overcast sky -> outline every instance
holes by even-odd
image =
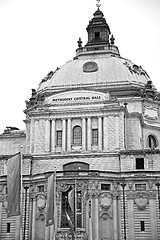
[[[37,89],[39,82],[52,70],[54,70],[68,61],[73,59],[77,45],[77,39],[81,36],[84,46],[87,41],[87,35],[86,28],[89,22],[93,18],[93,14],[96,10],[96,0],[14,0],[0,0],[0,81],[1,85],[0,90],[0,133],[3,132],[6,126],[14,126],[25,130],[25,125],[23,121],[26,115],[22,112],[25,108],[25,100],[29,100],[32,88]],[[135,64],[140,65],[147,71],[157,89],[160,91],[160,18],[160,0],[101,0],[101,9],[110,27],[111,31],[115,38],[115,43],[119,48],[122,57],[132,60]]]

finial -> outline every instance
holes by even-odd
[[[78,41],[77,40],[78,46],[80,49],[82,46],[82,41],[80,37]]]
[[[112,45],[114,45],[115,38],[114,37],[112,33],[110,40]]]
[[[100,5],[100,0],[96,0],[97,2],[96,7],[97,5],[98,9],[100,8],[101,4]]]

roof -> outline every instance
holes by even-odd
[[[105,54],[85,55],[81,56],[81,55],[77,58],[63,65],[61,68],[54,72],[53,71],[49,78],[43,79],[38,88],[38,91],[42,91],[46,89],[51,89],[58,86],[78,86],[82,85],[83,86],[87,84],[92,84],[117,83],[125,82],[128,83],[140,83],[145,85],[150,78],[149,77],[145,70],[135,64],[129,60],[123,58],[118,55],[115,55],[108,53]]]

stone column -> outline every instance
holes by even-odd
[[[45,227],[45,240],[49,240],[50,238],[50,227],[48,226],[49,227]]]
[[[52,139],[51,145],[51,149],[54,154],[55,152],[56,138],[56,131],[55,126],[56,128],[56,123],[55,119],[52,119],[52,123],[51,127],[52,125],[51,132],[51,141]]]
[[[113,226],[114,236],[114,240],[118,240],[118,219],[117,206],[118,202],[117,204],[117,199],[116,194],[113,198]]]
[[[84,118],[82,118],[82,150],[85,151],[86,151],[86,119]]]
[[[100,152],[102,149],[102,117],[99,117],[98,120],[98,148]]]
[[[115,116],[115,148],[118,149],[119,149],[119,116]]]
[[[108,142],[109,138],[108,140],[108,117],[105,116],[104,118],[103,127],[103,140],[104,150],[107,151],[109,150],[109,147],[108,144],[109,146]]]
[[[62,122],[62,151],[66,151],[66,119],[63,119]]]
[[[98,196],[96,196],[95,201],[95,240],[99,240],[99,203]]]
[[[33,210],[33,199],[31,196],[30,200],[29,215],[29,234],[28,232],[29,239],[32,239],[32,222],[33,218],[32,220]],[[31,190],[30,188],[29,194],[31,194]]]
[[[151,229],[151,239],[156,239],[154,240],[158,239],[157,224],[156,208],[156,199],[153,198],[155,197],[150,196],[153,197],[149,199],[150,207],[150,213]]]
[[[67,132],[67,148],[68,152],[71,152],[71,138],[72,140],[71,133],[71,120],[69,117],[68,121]]]
[[[46,120],[45,123],[45,152],[49,152],[50,150],[50,120]]]
[[[20,229],[21,221],[20,216],[16,216],[16,220],[15,229],[15,240],[19,240],[20,238]]]
[[[128,198],[128,202],[127,200],[128,204],[128,230],[129,228],[128,235],[130,240],[134,240],[135,238],[135,233],[134,218],[134,202],[133,198]]]
[[[91,136],[92,138],[91,133],[91,119],[92,118],[88,117],[87,122],[87,150],[89,150],[90,152],[91,148]]]
[[[33,205],[32,220],[32,240],[35,240],[36,238],[36,198],[34,197],[33,201]]]
[[[2,196],[0,196],[0,240],[1,238],[1,228],[2,224],[1,226],[2,222]]]

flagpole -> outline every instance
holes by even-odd
[[[20,240],[22,240],[22,207],[23,195],[22,190],[23,192],[23,169],[22,165],[23,157],[22,151],[23,147],[21,145],[20,158],[20,162],[21,170],[20,168],[21,175],[20,173],[21,179],[21,181],[20,194],[21,192],[20,197]]]
[[[55,166],[54,173],[54,224],[53,222],[54,227],[53,240],[55,240],[56,232],[56,168]]]
[[[77,240],[77,192],[76,183],[77,183],[75,179],[75,215],[74,213],[75,217],[75,240]]]

